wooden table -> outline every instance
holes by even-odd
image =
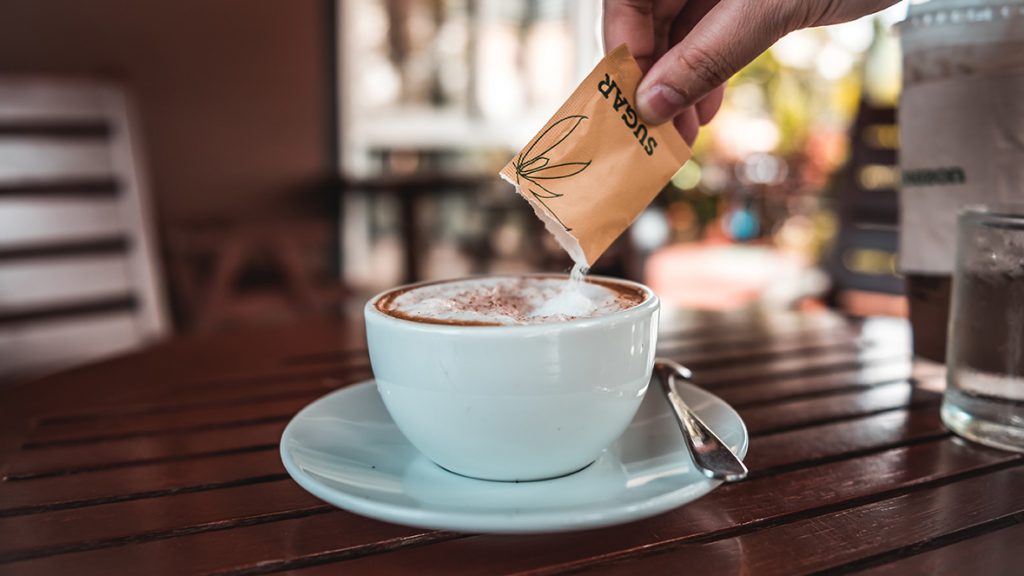
[[[665,313],[661,352],[693,367],[699,383],[736,406],[753,435],[749,453],[750,480],[720,488],[690,505],[632,524],[575,533],[509,537],[437,532],[393,525],[334,509],[301,490],[285,473],[278,456],[278,439],[287,421],[300,408],[329,390],[370,377],[360,323],[319,321],[298,326],[174,340],[146,351],[32,383],[0,395],[0,473],[0,574],[261,574],[287,571],[298,575],[333,574],[572,572],[630,574],[791,574],[831,570],[842,572],[988,574],[1020,572],[1024,539],[1024,469],[1021,456],[970,445],[950,435],[938,420],[939,395],[910,380],[906,326],[896,321],[854,323],[830,314],[705,316]]]

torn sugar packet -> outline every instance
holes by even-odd
[[[690,158],[691,152],[671,122],[652,127],[641,120],[634,106],[636,89],[643,74],[624,44],[606,55],[543,128],[500,172],[501,177],[515,186],[518,193],[526,199],[547,228],[577,264],[588,268],[649,204],[680,167]]]

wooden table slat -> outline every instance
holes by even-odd
[[[904,381],[860,391],[844,392],[822,397],[784,401],[769,405],[760,405],[750,408],[741,408],[739,412],[752,435],[775,433],[803,426],[815,425],[832,421],[924,404],[938,404],[942,396],[932,392],[919,389]]]
[[[84,444],[58,445],[50,448],[24,451],[8,471],[8,475],[49,474],[116,465],[124,463],[151,461],[197,454],[208,454],[226,450],[252,448],[276,443],[286,422],[282,419],[268,424],[258,424],[211,430],[187,431],[174,435],[138,436],[120,440]],[[804,396],[859,387],[869,387],[901,380],[909,375],[909,366],[904,360],[895,363],[874,365],[861,370],[803,377],[766,383],[756,383],[743,387],[730,387],[715,391],[725,400],[739,408],[753,403],[770,404],[792,399],[793,395]],[[341,381],[337,379],[321,379],[314,389],[300,388],[297,392],[301,398],[312,392],[324,393],[338,386]]]
[[[209,407],[219,407],[260,402],[305,394],[320,393],[372,377],[369,362],[367,358],[359,363],[315,372],[262,374],[226,385],[198,386],[184,394],[179,390],[154,390],[150,401],[143,404],[127,404],[115,406],[106,406],[97,411],[48,414],[38,419],[35,426],[42,428],[66,426],[70,424],[81,426],[101,426],[108,421],[147,415],[186,412]]]
[[[233,401],[250,402],[263,396],[342,385],[370,377],[369,358],[361,358],[351,364],[320,368],[316,370],[262,372],[255,374],[241,375],[222,380],[186,382],[177,387],[153,389],[147,396],[147,402],[135,404],[105,405],[101,408],[88,411],[77,410],[69,412],[50,413],[38,418],[37,426],[44,428],[65,425],[85,425],[101,423],[114,419],[167,412],[187,411],[196,408],[202,408],[205,403],[229,404]]]
[[[659,344],[668,347],[678,347],[690,350],[718,349],[724,346],[740,347],[753,346],[772,341],[782,341],[798,338],[813,339],[832,336],[855,340],[859,337],[858,332],[843,320],[837,323],[833,321],[815,325],[778,326],[773,330],[750,329],[750,325],[738,325],[730,330],[706,330],[681,335],[659,334]]]
[[[6,473],[8,477],[18,478],[26,476],[71,474],[124,466],[143,465],[198,456],[206,456],[259,449],[276,450],[287,422],[282,420],[266,424],[260,424],[169,435],[144,436],[82,445],[56,446],[52,448],[22,451]]]
[[[173,436],[142,437],[81,446],[64,446],[41,450],[26,450],[8,472],[10,477],[58,475],[109,468],[151,464],[194,456],[227,455],[232,451],[275,450],[286,422],[277,423],[204,431]],[[786,464],[817,457],[822,453],[841,454],[845,450],[854,450],[916,438],[920,435],[940,433],[944,430],[934,409],[929,406],[924,410],[887,412],[874,416],[780,434],[753,438],[747,466],[758,467],[766,454],[775,459],[781,454],[789,454]],[[832,438],[841,445],[839,450],[830,449]],[[796,413],[787,409],[787,415]]]
[[[360,318],[172,340],[150,350],[61,375],[4,394],[0,401],[0,574],[105,574],[137,571],[154,574],[360,573],[621,573],[784,574],[823,571],[891,573],[1015,573],[1024,532],[1024,456],[981,448],[951,436],[938,417],[939,394],[924,389],[943,378],[934,370],[920,389],[912,383],[924,373],[910,362],[908,325],[898,320],[851,321],[831,313],[681,313],[665,309],[658,352],[693,367],[698,382],[737,408],[751,431],[748,481],[721,487],[690,505],[626,525],[572,533],[525,536],[467,535],[398,526],[336,510],[303,491],[284,473],[276,447],[283,427],[295,412],[322,394],[371,376]]]
[[[685,361],[691,369],[709,368],[737,363],[748,363],[776,359],[790,355],[805,355],[835,350],[856,351],[863,346],[853,335],[845,331],[837,332],[831,331],[822,333],[800,333],[787,337],[769,338],[749,343],[715,342],[698,347],[685,344],[659,344],[658,348],[659,354],[677,357]]]
[[[697,539],[730,536],[739,531],[750,532],[780,522],[795,521],[890,498],[904,492],[911,492],[959,477],[997,469],[1020,461],[1018,456],[966,447],[949,439],[862,458],[726,486],[681,509],[623,527],[563,534],[514,537],[477,536],[395,551],[385,555],[353,559],[312,572],[325,574],[341,572],[365,575],[407,573],[426,566],[438,573],[486,574],[513,573],[637,552]],[[291,564],[329,560],[329,555],[313,559],[298,559]]]
[[[234,402],[252,403],[275,399],[283,395],[294,396],[326,390],[373,376],[364,350],[337,352],[345,362],[313,372],[286,372],[274,375],[263,374],[187,386],[192,389],[184,400],[177,390],[156,396],[162,401],[152,404],[109,408],[101,412],[46,415],[40,419],[40,426],[47,427],[72,423],[100,423],[127,416],[188,411],[209,406],[228,405]],[[854,336],[847,331],[839,332],[831,331],[823,335],[800,333],[794,339],[763,340],[759,346],[746,346],[723,349],[716,343],[710,351],[694,355],[686,351],[667,349],[666,354],[684,357],[690,366],[710,369],[717,365],[775,360],[787,355],[813,355],[823,350],[842,350],[854,352],[858,349]]]
[[[760,362],[742,363],[707,370],[695,371],[694,376],[696,383],[713,391],[728,386],[746,385],[758,380],[762,381],[833,372],[862,367],[880,361],[890,361],[908,358],[907,352],[902,349],[891,350],[883,347],[858,350],[844,350],[819,353],[815,352],[804,356],[789,356]],[[685,365],[686,358],[671,357]]]
[[[34,430],[25,446],[29,448],[38,448],[56,445],[71,445],[149,435],[161,435],[224,428],[240,425],[286,420],[299,410],[321,395],[323,391],[314,391],[294,398],[258,402],[236,406],[222,406],[211,408],[202,408],[179,413],[161,414],[147,414],[113,418],[100,422],[72,422],[60,424]]]
[[[761,381],[755,380],[747,384],[734,386],[722,387],[714,390],[715,394],[737,408],[745,408],[760,404],[768,404],[780,401],[831,393],[837,391],[867,388],[908,380],[912,372],[912,365],[909,360],[900,358],[890,361],[881,361],[854,369],[849,369],[826,373],[800,376],[777,380]]]
[[[52,435],[62,438],[71,433],[79,433],[100,427],[112,433],[116,433],[119,423],[146,416],[196,411],[234,405],[238,403],[257,404],[278,399],[316,394],[352,382],[372,377],[368,361],[361,359],[329,373],[308,374],[304,373],[254,377],[251,383],[228,386],[205,386],[190,392],[186,399],[170,394],[161,403],[136,406],[127,406],[96,413],[76,413],[51,415],[41,418],[40,430],[33,442],[47,442]],[[738,364],[757,364],[771,371],[771,365],[776,364],[790,356],[817,356],[822,350],[846,352],[842,357],[856,356],[858,348],[848,337],[835,340],[841,344],[823,346],[817,341],[800,340],[779,345],[771,344],[760,349],[764,354],[744,357],[745,349],[725,350],[701,355],[689,360],[690,367],[705,366],[701,373],[712,381],[716,376],[713,366],[724,364],[730,368]],[[790,358],[790,362],[782,365],[787,367],[794,361]]]
[[[133,495],[210,485],[219,485],[284,474],[284,470],[274,450],[203,457],[193,459],[85,472],[79,475],[52,477],[7,482],[0,494],[0,514],[9,513],[12,507],[34,507],[48,505],[82,505],[82,501],[102,500],[129,493]],[[787,429],[907,407],[922,403],[937,403],[938,395],[917,390],[905,383],[874,388],[862,393],[849,393],[824,398],[780,403],[770,408],[762,407],[740,412],[754,436],[782,429]]]
[[[672,309],[662,311],[661,330],[659,336],[660,341],[686,340],[697,341],[709,339],[740,338],[753,336],[761,338],[801,332],[818,331],[832,329],[851,330],[851,321],[833,313],[773,312],[766,316],[760,317],[741,314],[732,317],[720,314],[709,314],[701,321],[694,322],[688,319],[684,327],[679,327],[679,321],[674,316]]]
[[[886,413],[866,418],[863,422],[848,422],[753,439],[747,463],[754,475],[762,476],[771,469],[851,456],[873,450],[888,449],[907,443],[947,436],[933,409]],[[111,510],[122,510],[125,517],[145,519],[137,531],[144,532],[190,529],[196,526],[181,522],[177,516],[157,515],[159,519],[174,520],[171,524],[153,525],[154,516],[144,512],[152,507],[156,510],[188,510],[198,507],[211,512],[221,510],[214,504],[222,493],[229,502],[236,493],[250,494],[260,504],[262,513],[268,513],[261,507],[275,501],[276,491],[281,489],[281,482],[268,482],[250,486],[234,487],[216,491],[167,495],[157,498],[114,503],[34,514],[23,520],[15,518],[0,519],[0,533],[8,526],[15,526],[20,520],[33,527],[38,524],[71,526],[75,520],[82,526],[100,525],[113,516]],[[218,521],[238,520],[231,516],[218,516]],[[56,543],[45,540],[48,546],[67,544],[63,539]],[[29,528],[30,532],[38,537],[44,530]],[[298,491],[297,486],[286,481],[287,487]],[[90,533],[90,539],[100,538],[97,534]],[[7,550],[1,543],[0,550]],[[276,448],[269,451],[276,454]]]
[[[344,511],[333,511],[328,513],[270,523],[237,527],[227,531],[206,532],[124,546],[64,554],[14,562],[0,566],[0,570],[9,575],[51,573],[86,575],[107,575],[118,572],[119,567],[145,565],[149,575],[206,573],[229,569],[252,562],[273,561],[281,557],[300,557],[319,554],[325,551],[358,555],[451,537],[451,535],[379,522],[364,522]],[[245,542],[245,546],[233,546],[233,542]]]
[[[935,541],[923,543],[912,555],[897,559],[884,559],[885,563],[865,570],[859,574],[875,576],[891,575],[896,576],[912,576],[916,575],[939,576],[945,575],[956,576],[968,575],[1001,576],[1018,576],[1022,571],[1022,555],[1021,548],[1024,541],[1024,519],[1019,511],[1017,516],[994,529],[979,535],[956,535],[957,538],[967,538],[947,545]],[[1019,484],[1005,488],[1011,493],[1020,494]],[[1007,494],[997,492],[1001,497]]]
[[[289,479],[212,491],[177,494],[160,498],[126,501],[91,507],[51,511],[19,517],[0,517],[0,533],[6,536],[0,540],[0,563],[13,559],[60,553],[76,550],[127,544],[165,537],[171,537],[206,530],[219,530],[255,522],[259,520],[282,519],[289,514],[306,513],[333,509],[305,491]]]
[[[1018,466],[947,485],[912,493],[870,504],[766,529],[752,534],[706,543],[685,544],[657,554],[626,557],[613,566],[601,566],[599,572],[607,574],[669,574],[682,570],[708,576],[747,573],[768,576],[779,576],[839,569],[863,559],[922,545],[951,533],[970,530],[1024,511],[1024,492],[1012,489],[1024,480],[1024,468]],[[991,566],[1016,566],[1019,574],[1020,550],[1016,545],[1015,560],[1011,559],[1008,547]],[[961,571],[946,571],[951,574],[991,574],[969,570],[966,561]],[[920,559],[915,570],[891,572],[901,574],[925,573]],[[536,574],[552,573],[569,569],[574,566],[558,566]],[[1005,532],[996,538],[1005,543],[1015,532]],[[979,541],[975,543],[989,548],[994,542]],[[938,506],[947,510],[945,514],[935,515]],[[788,559],[784,565],[778,561],[783,557]]]
[[[373,377],[368,362],[364,365],[338,370],[334,375],[295,380],[269,381],[249,387],[232,387],[226,388],[214,387],[197,389],[188,393],[186,400],[169,393],[166,398],[158,398],[158,402],[152,404],[126,407],[117,411],[100,415],[90,420],[94,422],[99,420],[108,421],[115,418],[128,418],[152,414],[175,413],[188,412],[200,409],[231,406],[269,401],[311,394],[324,394],[328,391],[351,383]],[[69,423],[71,419],[65,419],[61,422],[42,423],[43,427]]]
[[[196,490],[205,485],[217,486],[246,480],[250,478],[266,478],[285,473],[274,450],[265,450],[195,458],[178,461],[109,469],[64,476],[54,476],[6,482],[0,493],[0,514],[11,514],[13,510],[46,506],[78,506],[115,497],[130,497],[179,489]],[[838,418],[847,418],[910,406],[922,402],[936,403],[939,398],[934,393],[917,391],[908,385],[892,385],[855,393],[846,393],[829,397],[780,403],[772,407],[762,407],[740,411],[752,435],[828,422]],[[282,423],[291,411],[302,407],[275,403],[274,408]],[[251,406],[244,406],[231,414],[250,413]],[[144,416],[147,421],[157,416]]]
[[[859,418],[774,434],[758,436],[751,439],[750,447],[745,462],[753,474],[762,475],[775,470],[820,461],[824,459],[847,458],[866,452],[907,445],[925,440],[941,438],[950,435],[942,423],[934,405],[929,404],[921,407],[884,412]]]
[[[157,434],[208,427],[226,426],[241,423],[251,423],[289,416],[324,392],[320,387],[285,399],[248,402],[236,405],[228,402],[218,405],[171,412],[155,412],[113,415],[102,419],[80,419],[59,421],[34,429],[27,443],[29,447],[47,446],[61,443],[78,444],[90,441],[130,437],[134,435]],[[763,378],[776,377],[781,380],[797,366],[798,376],[808,365],[819,371],[832,369],[836,356],[827,354],[800,358],[773,359],[743,365],[739,368]],[[724,372],[732,379],[737,372],[737,367],[718,370],[705,370],[696,374],[697,383],[716,391],[715,383],[721,384],[720,374]],[[841,352],[841,358],[856,361],[868,361],[864,354],[853,352]],[[842,362],[836,369],[841,370],[848,366]]]
[[[723,487],[691,505],[653,519],[634,523],[628,531],[609,529],[561,535],[510,537],[481,536],[448,541],[428,547],[442,550],[413,549],[392,552],[353,567],[357,573],[398,572],[413,565],[403,558],[408,555],[430,554],[432,566],[441,570],[456,570],[469,548],[486,552],[491,573],[519,570],[583,559],[614,552],[766,522],[848,503],[861,504],[858,500],[921,486],[957,475],[991,469],[1017,461],[1019,457],[988,450],[978,450],[950,440],[943,440]],[[347,557],[397,545],[391,538],[405,538],[425,532],[406,529],[387,530],[388,523],[372,523],[365,527],[386,541],[362,539],[353,544],[348,531],[339,534],[340,526],[352,527],[347,514],[338,513],[237,528],[225,533],[209,532],[127,546],[60,555],[7,564],[12,574],[77,570],[81,575],[112,570],[120,560],[146,558],[156,574],[186,570],[207,572],[260,563]],[[236,538],[260,544],[255,547],[233,548],[228,543]],[[456,564],[445,565],[440,558],[448,558]]]
[[[28,513],[38,509],[55,509],[93,505],[113,501],[154,497],[184,491],[210,490],[222,487],[280,479],[287,476],[276,451],[260,451],[213,457],[192,459],[182,462],[137,466],[124,469],[114,469],[82,474],[5,482],[0,490],[0,517]]]

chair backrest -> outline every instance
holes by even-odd
[[[166,332],[167,321],[137,127],[123,92],[115,86],[96,82],[0,77],[0,381],[56,369],[135,347]]]
[[[895,266],[898,243],[899,208],[898,195],[899,176],[896,108],[879,107],[862,100],[850,133],[851,152],[849,162],[837,175],[835,183],[836,206],[839,218],[840,229],[827,265],[832,275],[836,291],[852,290],[892,294],[903,294],[903,279],[896,274]]]

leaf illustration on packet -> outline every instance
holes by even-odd
[[[551,190],[552,184],[545,185],[537,181],[558,180],[568,178],[580,173],[590,165],[591,161],[579,162],[567,162],[556,164],[550,164],[550,159],[547,155],[569,137],[587,117],[580,115],[571,115],[559,120],[540,133],[524,151],[519,154],[515,161],[516,182],[521,187],[523,180],[530,183],[529,192],[568,233],[571,229],[558,216],[556,212],[545,200],[560,198],[564,195]]]
[[[642,72],[623,44],[608,53],[525,148],[501,170],[500,176],[515,186],[516,190],[532,207],[547,229],[580,268],[589,268],[617,237],[633,222],[690,156],[690,151],[671,123],[648,127],[639,120],[633,103]]]

